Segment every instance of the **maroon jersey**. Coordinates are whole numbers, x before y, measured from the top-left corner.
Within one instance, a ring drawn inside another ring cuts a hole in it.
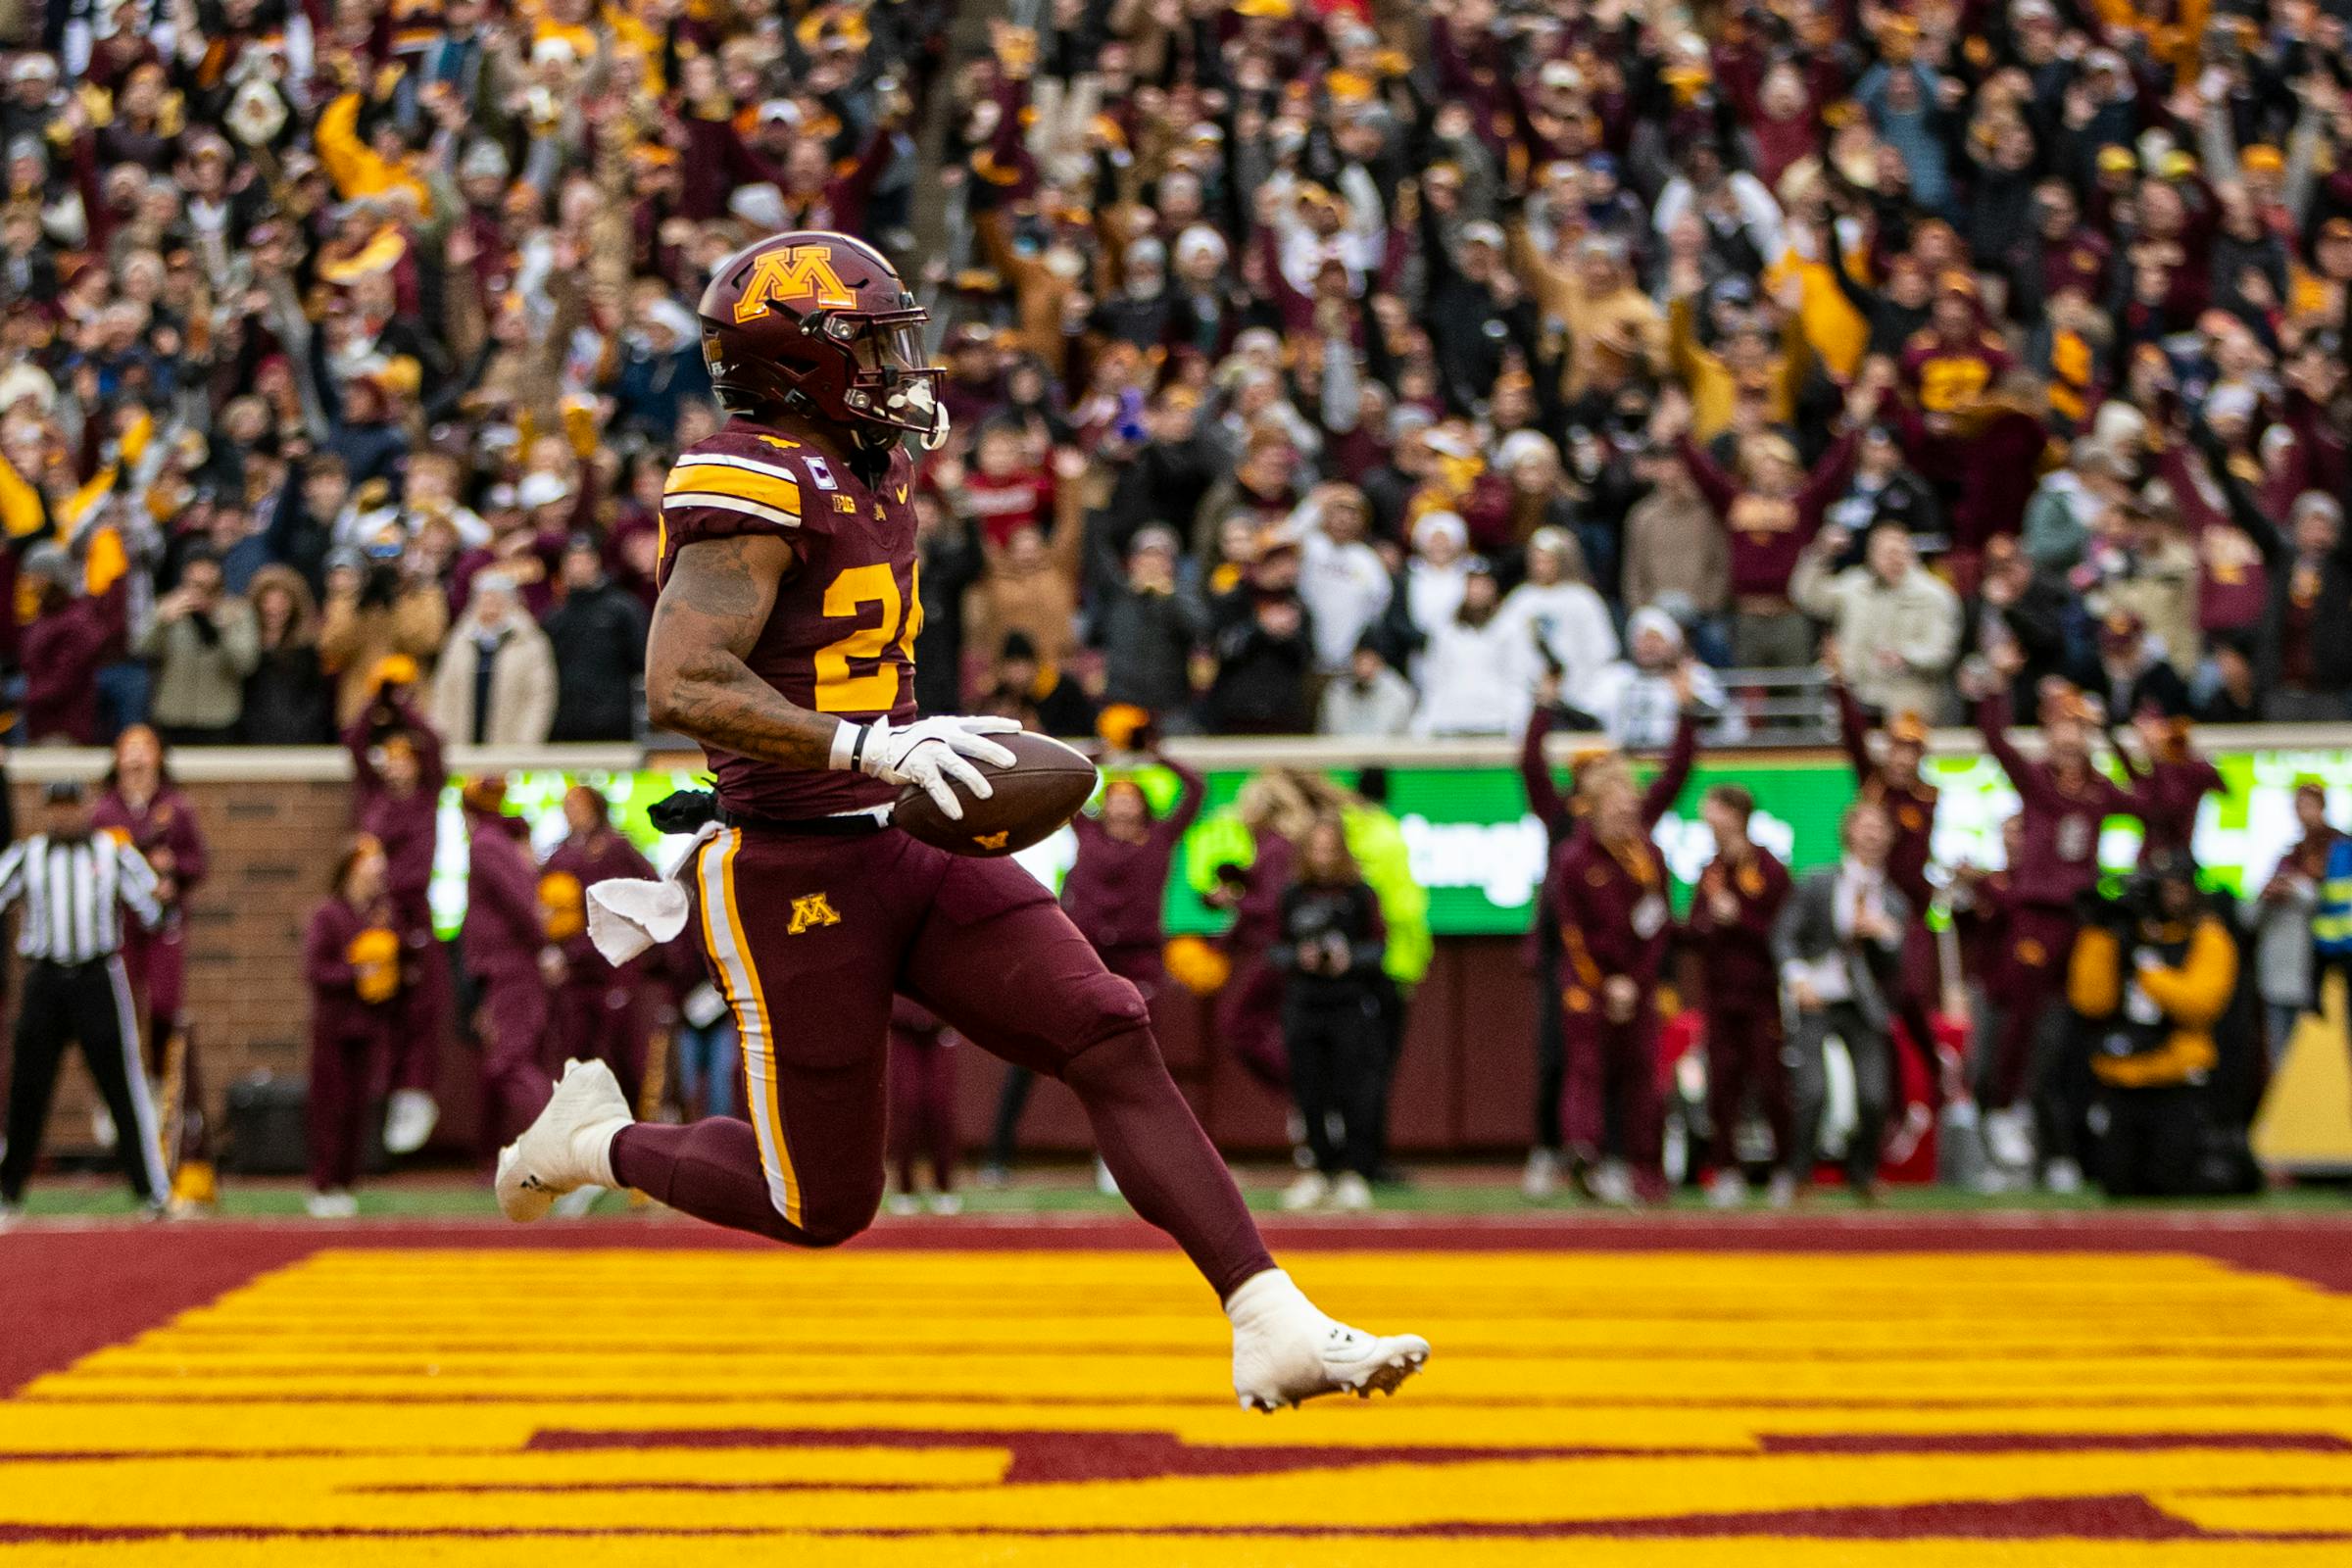
[[[1791,497],[1774,497],[1743,489],[1736,474],[1716,465],[1705,448],[1685,437],[1678,449],[1692,478],[1729,536],[1732,590],[1738,597],[1785,598],[1800,555],[1820,529],[1828,508],[1843,490],[1852,467],[1857,443],[1850,431],[1834,442]]]
[[[122,838],[146,857],[165,880],[158,899],[169,907],[176,906],[206,874],[207,850],[193,807],[183,793],[167,785],[143,803],[132,804],[117,789],[110,789],[99,801],[92,815],[95,827]],[[159,853],[168,863],[158,865]]]
[[[368,995],[361,960],[369,956],[370,935],[378,952],[372,955],[374,963],[397,962],[398,939],[389,928],[394,915],[388,904],[358,907],[337,897],[321,905],[311,917],[305,939],[305,973],[313,998],[312,1031],[315,1042],[368,1041],[391,1022],[393,992]]]
[[[1589,997],[1580,1005],[1574,993],[1595,991],[1607,979],[1623,975],[1645,987],[1656,980],[1673,928],[1666,866],[1649,834],[1688,779],[1695,754],[1695,726],[1686,714],[1660,772],[1647,788],[1641,810],[1642,836],[1628,844],[1605,844],[1587,821],[1554,854],[1546,886],[1546,904],[1557,922],[1570,967],[1563,984],[1575,1011],[1592,1004]]]
[[[395,792],[377,769],[372,753],[377,740],[372,710],[364,711],[345,732],[343,741],[354,762],[355,826],[377,841],[386,858],[387,891],[404,931],[430,930],[429,889],[438,838],[440,795],[447,776],[439,737],[432,727],[404,703],[394,707],[405,734],[416,750],[416,787],[406,795]]]
[[[1183,794],[1165,816],[1152,823],[1144,840],[1133,843],[1110,835],[1098,817],[1081,814],[1071,824],[1077,840],[1077,855],[1063,884],[1060,903],[1073,921],[1101,953],[1129,948],[1157,951],[1163,940],[1162,908],[1172,856],[1200,810],[1205,787],[1200,775],[1179,763],[1169,763],[1181,781]]]
[[[1916,777],[1906,785],[1891,778],[1869,752],[1865,716],[1850,692],[1840,683],[1833,688],[1838,704],[1841,741],[1855,773],[1861,798],[1877,802],[1886,811],[1892,837],[1885,867],[1889,884],[1908,902],[1915,920],[1923,920],[1935,895],[1925,871],[1932,858],[1934,822],[1939,796],[1936,788]]]
[[[2050,762],[2027,760],[2006,738],[2009,709],[2006,697],[1997,695],[1977,706],[1977,720],[1991,755],[2001,765],[2021,798],[2022,847],[2010,871],[2017,905],[2071,910],[2078,897],[2095,887],[2099,877],[2097,843],[2105,817],[2139,813],[2139,800],[2094,770],[2073,786],[2063,782]]]
[[[766,427],[739,418],[680,456],[665,484],[658,581],[665,586],[678,551],[698,541],[765,533],[786,539],[795,556],[761,632],[746,661],[751,670],[796,706],[862,724],[886,716],[899,725],[915,719],[913,650],[922,618],[916,583],[915,515],[909,501],[911,466],[903,451],[894,451],[881,484],[869,487],[841,461]],[[897,788],[855,771],[797,768],[706,748],[724,807],[754,817],[793,820],[865,809],[893,800]]]
[[[651,880],[659,874],[641,853],[618,832],[607,827],[568,837],[550,854],[539,876],[540,899],[549,933],[564,951],[571,983],[584,986],[602,985],[612,967],[598,954],[587,934],[584,917],[584,892],[598,882],[614,879]],[[651,965],[641,958],[620,967],[639,972]]]
[[[527,825],[517,818],[469,813],[468,884],[467,906],[462,930],[463,955],[467,971],[482,976],[533,970],[539,953],[547,944],[537,883],[537,870],[524,836]]]
[[[2223,779],[2211,763],[2182,748],[2170,755],[2152,759],[2144,775],[2136,773],[2144,837],[2139,859],[2142,864],[2162,851],[2189,852],[2202,800],[2208,794],[2226,789]]]
[[[1774,923],[1790,891],[1791,880],[1786,867],[1768,850],[1752,845],[1747,856],[1736,865],[1719,855],[1702,872],[1691,903],[1688,926],[1704,959],[1706,992],[1715,1006],[1772,1005],[1778,995],[1778,970],[1770,948]],[[1715,895],[1728,891],[1737,906],[1732,919],[1719,920],[1714,905]]]
[[[1959,946],[1964,973],[1988,987],[1997,988],[2008,974],[2010,918],[2016,898],[2010,871],[1998,870],[1959,883],[1950,911]]]

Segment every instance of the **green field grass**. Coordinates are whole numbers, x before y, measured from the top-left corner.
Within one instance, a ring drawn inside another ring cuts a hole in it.
[[[1883,1208],[1895,1213],[1991,1213],[2007,1211],[2093,1211],[2111,1207],[2137,1214],[2165,1207],[2194,1213],[2352,1211],[2352,1187],[2308,1185],[2282,1187],[2255,1198],[2112,1205],[2095,1193],[2067,1197],[2043,1193],[1982,1195],[1951,1188],[1898,1188],[1890,1192]],[[1515,1169],[1446,1167],[1406,1184],[1379,1188],[1379,1208],[1390,1212],[1497,1217],[1600,1209],[1568,1195],[1536,1204],[1519,1195]],[[1004,1188],[963,1187],[966,1213],[981,1215],[1126,1215],[1122,1200],[1097,1193],[1081,1171],[1056,1168],[1019,1177]],[[426,1174],[363,1186],[358,1196],[362,1219],[488,1219],[497,1214],[487,1189],[451,1174]],[[31,1217],[129,1217],[136,1205],[119,1184],[99,1177],[72,1176],[37,1184],[26,1195],[25,1211]],[[301,1216],[305,1194],[299,1181],[225,1178],[217,1214],[227,1219]],[[1287,1172],[1272,1166],[1239,1173],[1252,1208],[1274,1212]],[[1824,1186],[1808,1199],[1805,1212],[1851,1212],[1857,1207],[1842,1190]],[[1670,1207],[1680,1212],[1709,1213],[1702,1194],[1687,1189],[1677,1194]],[[611,1196],[595,1211],[602,1217],[630,1213],[626,1200]],[[1760,1200],[1744,1211],[1764,1212]]]

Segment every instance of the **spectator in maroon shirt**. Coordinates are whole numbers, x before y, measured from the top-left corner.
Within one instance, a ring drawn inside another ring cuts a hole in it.
[[[379,665],[380,684],[342,738],[354,765],[354,826],[376,842],[386,858],[386,895],[402,944],[403,983],[398,999],[385,1135],[387,1152],[402,1155],[422,1148],[438,1118],[434,1093],[455,1008],[448,958],[435,928],[429,894],[438,839],[440,798],[447,779],[439,735],[412,704],[415,662],[396,655]]]
[[[116,739],[114,763],[92,818],[97,828],[122,838],[146,858],[157,878],[156,897],[165,917],[154,929],[134,925],[124,930],[123,956],[133,992],[142,1004],[146,1053],[152,1069],[165,1078],[172,1039],[185,1031],[186,899],[207,873],[207,846],[193,804],[170,776],[161,740],[150,726],[134,723]],[[203,1157],[204,1143],[202,1080],[192,1040],[186,1041],[180,1075],[180,1148],[172,1154],[175,1160]]]
[[[1759,1110],[1772,1130],[1776,1154],[1792,1148],[1789,1088],[1782,1057],[1783,1036],[1778,972],[1770,946],[1774,924],[1792,885],[1785,864],[1748,836],[1755,800],[1743,786],[1722,783],[1703,795],[1700,811],[1717,844],[1717,855],[1702,871],[1690,907],[1689,930],[1703,958],[1709,1105],[1714,1174],[1707,1192],[1718,1207],[1736,1207],[1746,1197],[1746,1183],[1734,1145],[1751,1085]]]
[[[124,586],[120,581],[100,595],[78,593],[79,567],[60,546],[40,544],[26,553],[20,575],[33,585],[34,617],[22,634],[19,654],[26,675],[23,701],[24,738],[29,743],[95,745],[100,739],[96,675],[123,635]]]
[[[487,776],[467,783],[461,796],[469,836],[467,905],[462,932],[463,957],[478,993],[476,1027],[481,1044],[484,1099],[483,1142],[492,1151],[513,1141],[546,1103],[553,1085],[539,1055],[549,1027],[551,988],[564,977],[562,951],[547,940],[537,887],[537,871],[527,844],[527,823],[504,813],[505,780]]]
[[[1741,666],[1785,666],[1804,663],[1812,657],[1812,624],[1789,599],[1789,581],[1802,551],[1820,529],[1829,507],[1842,494],[1857,447],[1854,429],[1881,394],[1878,380],[1859,380],[1849,402],[1847,426],[1809,469],[1800,464],[1794,445],[1784,435],[1767,430],[1740,437],[1737,471],[1721,467],[1705,450],[1677,428],[1683,462],[1729,535],[1734,602],[1733,658]],[[1687,400],[1677,400],[1682,413],[1668,415],[1669,428],[1687,424]]]
[[[2227,792],[2227,785],[2213,763],[2196,753],[2190,741],[2187,717],[2172,715],[2145,704],[2132,716],[2132,726],[2145,757],[2137,763],[2119,746],[2116,753],[2128,776],[2136,783],[2144,837],[2137,862],[2144,869],[2160,852],[2189,853],[2202,801],[2209,794]]]
[[[305,972],[312,994],[311,1048],[307,1107],[311,1215],[321,1218],[347,1218],[358,1210],[350,1191],[360,1173],[367,1147],[373,1089],[384,1067],[398,1021],[402,969],[401,944],[386,887],[386,859],[376,841],[362,833],[348,842],[335,871],[333,896],[313,913],[305,941]]]
[[[607,797],[587,784],[567,788],[562,806],[569,835],[549,856],[538,884],[547,936],[561,948],[564,975],[552,1000],[554,1034],[564,1057],[600,1057],[611,1067],[632,1104],[639,1102],[651,1028],[650,961],[641,957],[616,969],[597,953],[586,931],[584,894],[595,883],[612,879],[652,880],[658,874],[642,854],[612,825]]]

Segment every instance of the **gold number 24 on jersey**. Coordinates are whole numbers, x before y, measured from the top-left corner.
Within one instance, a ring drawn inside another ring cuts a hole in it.
[[[821,609],[827,618],[862,618],[865,605],[880,604],[881,613],[874,624],[859,626],[814,653],[814,709],[824,712],[887,712],[897,705],[901,676],[899,663],[884,662],[864,673],[853,673],[854,665],[882,660],[895,640],[907,667],[912,667],[915,642],[923,622],[916,567],[909,570],[910,603],[904,603],[889,564],[874,564],[842,570],[825,589]]]

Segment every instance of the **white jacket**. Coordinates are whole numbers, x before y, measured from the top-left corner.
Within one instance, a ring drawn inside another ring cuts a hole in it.
[[[1516,737],[1523,732],[1532,710],[1535,682],[1540,665],[1525,624],[1506,622],[1498,611],[1482,626],[1470,626],[1456,616],[1434,629],[1423,658],[1421,679],[1422,701],[1411,727],[1416,735],[1496,735]]]
[[[1563,668],[1562,687],[1565,693],[1584,689],[1620,652],[1620,642],[1606,604],[1593,588],[1582,583],[1562,582],[1547,587],[1525,581],[1504,598],[1496,617],[1509,623],[1531,644],[1540,639]]]
[[[508,625],[506,638],[496,649],[490,678],[490,711],[483,733],[484,744],[506,746],[543,744],[547,739],[556,707],[558,678],[550,642],[537,624],[519,614]],[[452,745],[470,744],[474,737],[476,682],[480,656],[473,622],[467,618],[452,630],[444,646],[432,685],[432,718],[443,737]]]
[[[1857,701],[1889,713],[1912,711],[1935,723],[1941,715],[1962,629],[1962,608],[1952,589],[1925,568],[1914,566],[1900,582],[1884,583],[1863,564],[1832,574],[1825,569],[1823,552],[1808,548],[1791,576],[1790,597],[1800,611],[1828,623],[1838,640],[1846,680]]]

